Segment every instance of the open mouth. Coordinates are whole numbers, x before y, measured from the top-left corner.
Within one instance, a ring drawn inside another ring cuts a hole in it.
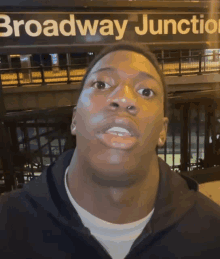
[[[109,147],[118,149],[122,149],[127,150],[125,149],[130,149],[135,145],[137,141],[137,137],[134,136],[133,133],[126,129],[122,127],[112,127],[107,130],[97,134],[97,136],[104,145]]]
[[[126,129],[121,127],[113,127],[109,129],[104,133],[115,135],[122,137],[126,137],[131,136],[133,135]]]

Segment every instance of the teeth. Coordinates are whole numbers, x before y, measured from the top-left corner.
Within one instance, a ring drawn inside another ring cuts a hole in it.
[[[109,134],[121,136],[121,137],[124,136],[132,136],[130,134],[126,133],[113,132],[109,132],[107,131]]]
[[[107,132],[114,135],[118,135],[118,133],[116,132]]]
[[[111,133],[114,132],[121,133],[125,133],[130,134],[130,132],[124,128],[120,127],[114,127],[110,128],[107,132]]]

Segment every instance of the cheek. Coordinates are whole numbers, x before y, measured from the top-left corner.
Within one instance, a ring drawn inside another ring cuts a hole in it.
[[[154,122],[159,121],[163,118],[164,114],[163,99],[161,98],[156,99],[147,101],[139,99],[138,103],[139,103],[141,109],[140,110],[140,116],[139,116],[141,120],[149,122]]]
[[[146,147],[146,145],[149,149],[150,150],[154,150],[156,147],[158,143],[158,141],[162,127],[161,121],[158,121],[155,117],[153,120],[153,118],[147,122],[146,123],[144,130],[142,143],[141,144],[142,147]]]
[[[145,109],[143,108],[140,116],[141,128],[142,133],[144,137],[144,139],[148,139],[152,141],[155,140],[156,142],[162,129],[163,124],[163,116],[164,118],[163,112],[163,108],[156,102],[154,103],[152,103],[147,106],[145,104]]]
[[[77,106],[80,110],[82,109],[83,111],[87,113],[88,112],[92,114],[93,114],[99,111],[103,106],[106,102],[105,97],[104,99],[102,95],[102,97],[94,92],[94,89],[90,89],[92,88],[84,90],[80,96]]]
[[[87,89],[89,90],[83,90],[80,96],[77,104],[77,108],[81,109],[84,108],[89,108],[91,105],[91,89]]]
[[[101,111],[105,102],[104,98],[96,94],[94,94],[94,90],[92,89],[85,89],[80,96],[79,100],[77,104],[77,110],[78,112],[76,118],[77,124],[78,124],[81,131],[82,132],[89,131],[90,133],[92,132],[92,128],[96,127],[97,123],[100,123],[104,118],[102,113],[100,113],[100,109]]]
[[[162,120],[159,120],[158,117],[154,117],[154,116],[152,117],[147,120],[143,121],[144,122],[142,130],[143,132],[143,136],[144,134],[146,138],[150,137],[157,138],[159,135],[162,129]]]

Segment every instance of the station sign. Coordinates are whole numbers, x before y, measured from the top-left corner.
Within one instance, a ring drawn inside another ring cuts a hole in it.
[[[204,43],[208,41],[218,41],[218,36],[220,33],[220,23],[219,14],[217,13],[211,17],[208,13],[172,12],[112,12],[106,13],[102,12],[70,13],[33,13],[0,13],[0,47],[17,46],[56,46],[93,45],[103,45],[123,40],[149,44],[165,44]]]

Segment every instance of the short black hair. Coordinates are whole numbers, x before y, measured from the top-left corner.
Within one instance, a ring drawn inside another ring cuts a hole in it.
[[[86,80],[90,72],[96,63],[103,57],[111,52],[113,52],[121,50],[133,51],[137,53],[141,54],[147,58],[150,61],[157,71],[161,79],[163,85],[164,97],[164,116],[168,116],[168,100],[167,87],[164,76],[161,70],[158,62],[154,54],[152,53],[147,45],[143,46],[137,43],[132,43],[124,41],[120,42],[109,45],[101,50],[99,54],[95,57],[89,65],[81,83],[80,94],[83,89]]]

